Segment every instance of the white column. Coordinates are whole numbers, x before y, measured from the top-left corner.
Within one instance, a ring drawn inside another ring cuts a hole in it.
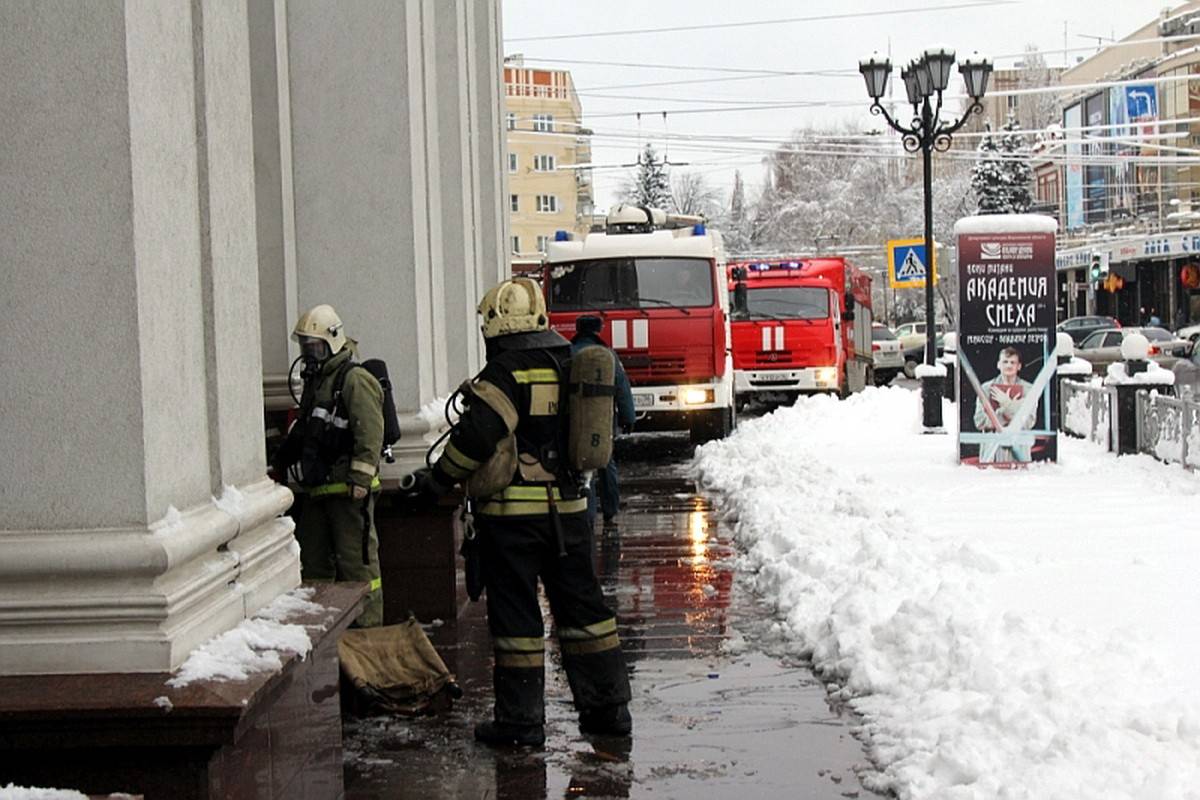
[[[0,674],[166,670],[178,665],[195,644],[232,626],[273,596],[298,584],[299,570],[289,522],[278,518],[290,495],[264,479],[258,321],[245,6],[204,0],[194,4],[0,5],[0,51],[6,52],[6,76],[0,96],[0,201],[11,212],[0,217],[0,261],[6,272],[5,313],[0,314],[0,335],[6,343],[0,366],[12,394],[0,425],[0,556]]]

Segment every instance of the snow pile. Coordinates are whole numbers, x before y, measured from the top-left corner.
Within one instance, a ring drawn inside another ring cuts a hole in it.
[[[299,589],[281,596],[251,619],[245,620],[236,627],[209,640],[192,652],[166,684],[177,689],[197,681],[216,680],[244,680],[256,672],[281,670],[285,653],[295,653],[305,657],[312,648],[311,639],[303,626],[282,622],[288,617],[324,608],[310,602],[312,589]]]
[[[1149,361],[1145,371],[1129,375],[1124,362],[1115,362],[1108,365],[1104,385],[1125,385],[1136,384],[1159,385],[1173,385],[1175,380],[1175,374],[1171,371],[1162,368],[1157,362]]]
[[[89,800],[86,794],[72,790],[20,787],[10,783],[6,786],[0,787],[0,800]]]
[[[893,790],[902,798],[1184,798],[1200,796],[1200,677],[1193,666],[1200,661],[1200,585],[1200,534],[1181,524],[1181,511],[1200,501],[1198,477],[1143,457],[1115,458],[1089,442],[1059,438],[1062,464],[1007,471],[980,471],[955,465],[954,438],[914,435],[919,398],[903,389],[871,389],[844,402],[819,396],[742,425],[733,437],[700,448],[695,473],[733,515],[759,590],[776,603],[787,630],[823,676],[864,716],[868,750],[880,769],[875,788]]]
[[[1091,362],[1073,355],[1068,363],[1059,364],[1056,369],[1058,375],[1091,375],[1093,371]]]
[[[244,509],[245,505],[245,495],[236,487],[229,485],[225,485],[220,498],[213,497],[213,502],[220,510],[234,517],[238,517]]]
[[[153,535],[160,537],[169,537],[181,532],[184,528],[183,518],[181,512],[171,504],[168,508],[163,518],[149,527]]]

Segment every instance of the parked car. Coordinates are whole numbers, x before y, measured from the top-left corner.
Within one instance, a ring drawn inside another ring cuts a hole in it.
[[[907,351],[915,347],[924,346],[926,339],[926,324],[923,320],[903,324],[896,329],[895,333],[901,344],[901,350]],[[945,326],[939,323],[936,327],[936,333],[939,338],[945,333]]]
[[[1169,370],[1180,358],[1187,357],[1191,347],[1191,342],[1177,338],[1165,329],[1154,327],[1127,327],[1106,329],[1093,332],[1077,347],[1077,355],[1091,362],[1095,373],[1102,375],[1106,373],[1109,364],[1122,360],[1121,343],[1128,336],[1134,333],[1139,333],[1145,336],[1150,344],[1149,358]]]
[[[887,385],[900,373],[904,366],[904,359],[900,343],[893,332],[882,324],[875,323],[872,327],[872,348],[875,385],[880,386]]]
[[[1114,318],[1105,316],[1078,316],[1069,318],[1058,324],[1057,331],[1068,333],[1077,347],[1089,336],[1096,331],[1123,327],[1120,322]]]
[[[1196,325],[1192,325],[1187,327],[1181,328],[1175,332],[1175,336],[1180,339],[1189,340],[1193,342],[1200,342],[1200,324]]]
[[[918,344],[903,350],[904,362],[903,372],[907,378],[914,378],[916,367],[925,361],[925,344],[924,335]],[[940,357],[944,354],[943,341],[943,334],[939,328],[935,343],[935,356]]]

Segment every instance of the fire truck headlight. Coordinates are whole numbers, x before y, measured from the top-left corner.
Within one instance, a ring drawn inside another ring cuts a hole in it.
[[[837,371],[836,367],[828,366],[830,367],[821,367],[816,369],[816,378],[817,382],[831,384],[835,382],[837,378]]]
[[[701,404],[712,401],[712,394],[710,390],[695,388],[689,388],[684,391],[682,397],[685,405],[694,405]]]

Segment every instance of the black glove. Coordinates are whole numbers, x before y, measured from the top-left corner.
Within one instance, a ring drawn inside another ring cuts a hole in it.
[[[413,472],[402,481],[401,492],[415,503],[419,505],[434,505],[441,496],[448,492],[451,487],[446,486],[437,480],[432,469],[426,467]]]

